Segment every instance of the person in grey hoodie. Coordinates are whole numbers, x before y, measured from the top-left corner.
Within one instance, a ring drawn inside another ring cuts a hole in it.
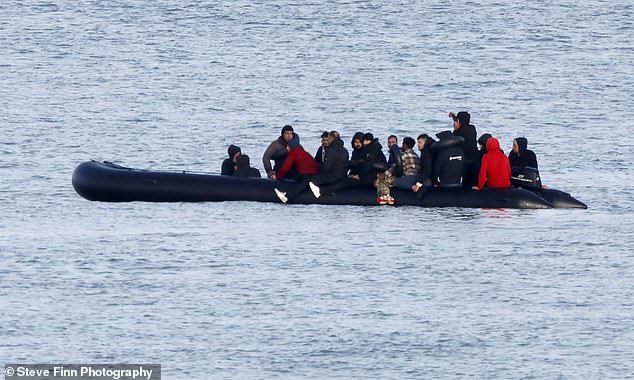
[[[289,125],[286,125],[282,128],[281,135],[268,146],[263,155],[263,161],[264,169],[268,177],[275,178],[275,173],[281,166],[286,158],[288,151],[286,148],[287,144],[295,135],[293,127]],[[274,161],[274,166],[270,165],[272,160]]]

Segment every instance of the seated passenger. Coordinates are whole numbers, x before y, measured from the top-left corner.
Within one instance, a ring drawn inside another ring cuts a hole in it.
[[[393,165],[395,160],[391,151],[392,146],[395,145],[398,147],[398,140],[397,136],[393,135],[390,135],[387,140],[387,145],[389,154],[387,163],[389,167]]]
[[[385,170],[387,163],[386,157],[382,151],[382,147],[378,139],[375,139],[371,133],[367,133],[362,137],[366,155],[361,165],[359,175],[350,175],[333,184],[321,187],[315,185],[312,189],[314,194],[317,198],[323,194],[331,194],[350,187],[365,186],[371,186],[379,173]]]
[[[361,132],[356,132],[353,137],[351,143],[352,150],[349,165],[350,167],[348,175],[358,175],[360,172],[363,160],[365,159],[365,154],[366,154],[363,143],[364,139],[364,134]]]
[[[412,191],[417,193],[419,199],[423,197],[428,190],[432,187],[433,155],[431,151],[431,147],[435,141],[435,140],[426,134],[418,135],[417,142],[417,146],[420,152],[421,158],[421,167],[417,181],[412,187]]]
[[[541,180],[539,175],[537,159],[535,153],[531,150],[527,149],[527,138],[519,137],[513,140],[513,147],[508,157],[510,162],[512,176],[511,181],[516,186],[534,190],[545,187],[541,184]]]
[[[263,161],[264,169],[268,177],[275,178],[276,171],[280,168],[288,153],[286,148],[287,142],[293,138],[296,134],[294,132],[293,127],[289,125],[286,125],[282,128],[281,135],[268,146],[263,155]],[[275,163],[273,167],[271,165],[271,161],[272,159]]]
[[[382,204],[393,204],[394,200],[390,193],[390,187],[395,187],[406,190],[410,190],[417,180],[421,165],[419,158],[413,150],[415,143],[412,137],[405,137],[402,142],[401,155],[400,160],[395,158],[395,164],[387,170],[379,175],[377,182],[377,201]],[[403,175],[396,176],[399,171]]]
[[[338,131],[331,131],[328,138],[329,142],[322,170],[316,175],[306,178],[292,189],[287,192],[283,192],[276,188],[274,190],[279,199],[285,204],[309,188],[311,189],[315,197],[319,197],[318,186],[330,184],[337,182],[346,177],[348,170],[348,152],[339,136]]]
[[[328,138],[329,132],[324,131],[321,135],[321,144],[316,153],[314,158],[319,168],[323,165],[324,160],[326,151],[328,146]]]
[[[440,188],[453,189],[458,189],[462,187],[462,178],[464,159],[464,153],[462,146],[464,139],[463,137],[454,135],[449,131],[444,131],[436,134],[439,139],[439,141],[431,146],[431,150],[435,155],[434,159],[433,178],[432,183]]]
[[[299,136],[295,136],[288,142],[287,146],[288,154],[286,159],[280,168],[276,175],[276,179],[293,179],[297,181],[301,181],[308,176],[317,174],[318,170],[317,164],[314,158],[310,154],[306,152],[300,144]]]
[[[511,186],[510,178],[511,174],[511,170],[508,158],[501,152],[499,142],[496,138],[490,137],[487,142],[486,147],[487,152],[482,158],[481,166],[479,175],[478,186],[473,187],[474,190],[482,190],[485,185],[489,188],[507,188]]]
[[[241,153],[241,148],[233,144],[228,147],[228,152],[229,158],[225,159],[222,163],[221,170],[221,175],[226,175],[231,176],[234,174],[236,162],[237,157],[239,157]]]
[[[237,157],[236,162],[236,168],[234,172],[233,176],[240,177],[249,177],[260,178],[261,175],[258,169],[250,166],[250,160],[249,156],[245,154],[242,154]]]

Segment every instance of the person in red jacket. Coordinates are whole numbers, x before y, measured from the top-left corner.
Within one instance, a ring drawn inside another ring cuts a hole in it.
[[[274,178],[281,179],[294,179],[298,181],[302,180],[307,176],[317,174],[318,170],[317,163],[313,157],[303,149],[299,142],[299,136],[295,135],[287,144],[288,156],[281,167],[276,174]]]
[[[488,188],[507,188],[511,186],[510,178],[511,174],[511,170],[508,157],[501,151],[499,142],[496,138],[490,137],[486,143],[486,149],[487,153],[482,156],[481,167],[480,166],[478,185],[473,187],[474,190],[482,190],[486,184]]]

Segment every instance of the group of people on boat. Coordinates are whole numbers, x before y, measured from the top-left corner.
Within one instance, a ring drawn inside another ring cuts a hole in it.
[[[346,149],[338,131],[322,132],[321,144],[314,156],[308,153],[300,143],[300,137],[289,124],[284,126],[279,137],[269,144],[263,155],[263,163],[267,176],[271,179],[296,181],[296,185],[286,192],[274,188],[276,195],[284,203],[290,202],[301,193],[310,190],[316,198],[352,187],[363,186],[377,188],[377,202],[381,204],[395,204],[390,189],[394,187],[415,192],[421,200],[431,189],[454,190],[466,188],[481,190],[486,187],[496,189],[514,186],[537,190],[542,187],[535,153],[528,149],[528,140],[522,137],[514,139],[512,149],[508,156],[502,152],[498,139],[487,133],[478,138],[475,126],[470,123],[470,113],[463,111],[456,113],[450,112],[449,117],[453,119],[453,131],[444,131],[436,134],[438,141],[426,134],[419,135],[416,140],[410,137],[404,137],[400,147],[396,135],[388,136],[389,156],[385,155],[379,140],[370,133],[356,132],[351,139],[351,153]],[[260,177],[259,170],[250,166],[249,156],[243,154],[237,145],[229,145],[228,158],[223,161],[221,174],[243,177]],[[420,151],[419,155],[414,151],[415,147]]]

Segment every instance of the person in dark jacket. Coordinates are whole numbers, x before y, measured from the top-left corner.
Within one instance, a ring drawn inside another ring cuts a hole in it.
[[[240,177],[256,177],[260,179],[261,175],[258,169],[250,166],[250,160],[249,156],[245,154],[242,154],[237,157],[236,162],[236,168],[234,172],[233,176]]]
[[[392,151],[391,149],[393,145],[397,145],[398,147],[398,140],[397,136],[393,135],[390,135],[387,140],[387,146],[389,153],[388,160],[387,162],[388,166],[392,166],[394,164],[395,160],[393,156]]]
[[[422,134],[417,137],[417,147],[420,152],[421,167],[417,181],[412,187],[412,191],[417,193],[418,197],[422,198],[425,194],[432,187],[433,183],[432,179],[433,177],[433,163],[434,155],[431,150],[431,146],[435,143],[435,140],[426,134]]]
[[[528,142],[526,138],[520,137],[514,139],[512,151],[510,152],[508,156],[513,173],[519,172],[522,168],[529,167],[533,168],[538,169],[538,165],[537,160],[535,153],[531,150],[527,149]]]
[[[294,132],[293,127],[289,125],[286,125],[282,128],[281,135],[268,146],[263,155],[263,165],[268,177],[275,178],[275,173],[283,163],[288,153],[286,146],[288,142],[296,135]],[[271,166],[271,160],[274,160],[274,167]]]
[[[323,165],[324,160],[328,144],[328,138],[329,132],[324,131],[321,135],[321,144],[316,153],[314,157],[315,160],[319,168]]]
[[[232,176],[235,170],[236,160],[240,155],[241,151],[240,147],[232,144],[228,148],[228,152],[229,158],[225,159],[222,163],[221,168],[221,175],[225,175]]]
[[[476,186],[478,179],[478,163],[480,159],[480,155],[476,144],[477,134],[475,126],[470,124],[470,114],[464,110],[456,114],[452,112],[449,113],[449,117],[453,119],[453,135],[460,136],[465,140],[461,147],[462,147],[465,159],[463,166],[463,186],[468,187]]]
[[[435,156],[434,160],[433,179],[439,188],[458,188],[462,187],[462,178],[464,159],[464,153],[462,146],[464,139],[460,136],[453,135],[451,131],[444,131],[437,134],[439,141],[431,146],[431,150]]]
[[[360,132],[356,132],[353,136],[351,143],[352,150],[349,165],[350,167],[348,175],[357,175],[360,173],[363,161],[365,158],[366,153],[364,147],[363,140],[364,142],[364,133]]]
[[[289,152],[285,161],[277,172],[276,177],[278,179],[293,179],[297,181],[301,181],[308,176],[317,174],[318,170],[317,164],[313,157],[303,149],[303,148],[300,144],[299,136],[295,136],[288,142],[287,147]]]
[[[336,182],[346,177],[349,168],[348,163],[349,154],[342,141],[337,131],[331,131],[328,138],[329,140],[328,148],[322,170],[317,174],[311,177],[306,178],[292,189],[286,193],[282,192],[276,188],[274,190],[279,199],[285,204],[309,188],[317,198],[319,195],[319,186],[331,184]]]
[[[350,175],[333,184],[321,187],[317,186],[317,190],[315,195],[330,194],[335,193],[344,189],[352,187],[365,186],[371,186],[379,173],[383,171],[387,166],[387,161],[378,138],[376,140],[371,133],[366,133],[363,138],[363,141],[366,154],[362,164],[358,175]]]
[[[511,186],[510,178],[511,176],[511,169],[508,158],[504,155],[500,149],[499,141],[495,138],[492,137],[487,140],[486,146],[487,152],[482,158],[480,171],[478,185],[473,187],[474,190],[482,190],[485,185],[489,188],[507,188]]]

